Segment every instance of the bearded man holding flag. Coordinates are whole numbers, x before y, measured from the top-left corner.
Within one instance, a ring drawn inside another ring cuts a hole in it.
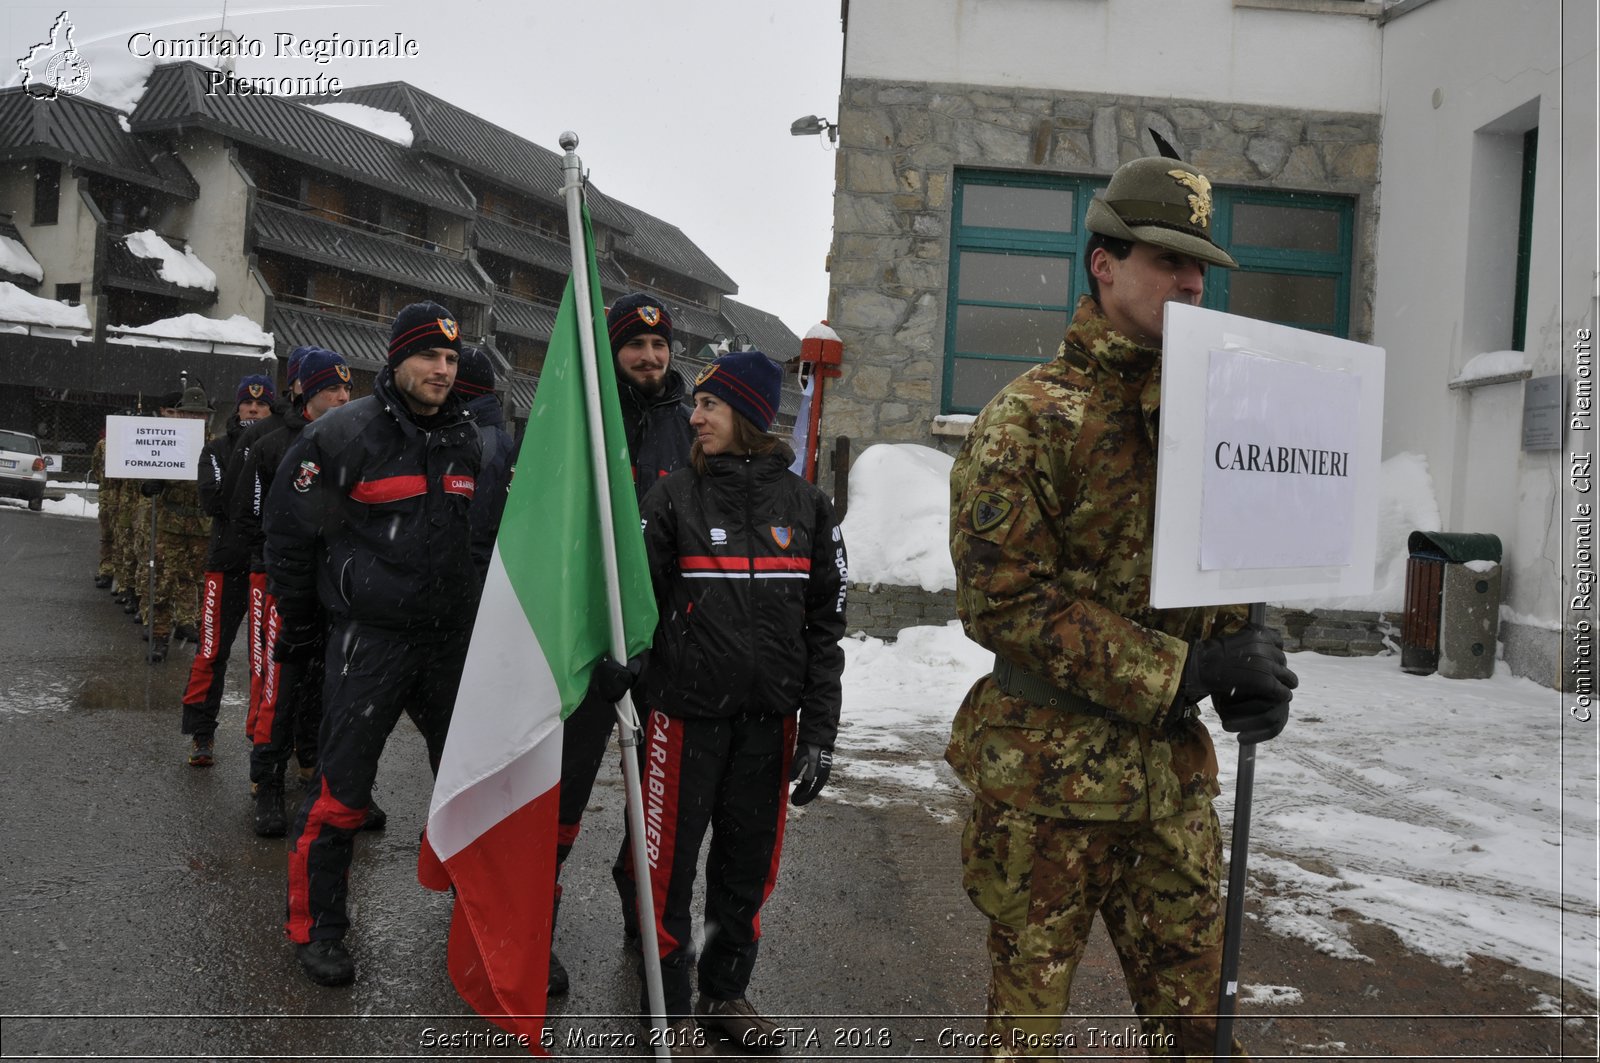
[[[601,348],[604,316],[587,212],[578,206],[579,167],[565,135],[575,271],[563,298],[522,445],[541,460],[522,464],[510,490],[484,588],[446,748],[437,776],[418,872],[424,886],[457,891],[447,959],[453,983],[473,1008],[539,1053],[550,951],[563,720],[582,702],[597,666],[605,659],[625,660],[648,647],[657,619],[609,349]],[[630,811],[642,821],[636,768],[629,772]]]

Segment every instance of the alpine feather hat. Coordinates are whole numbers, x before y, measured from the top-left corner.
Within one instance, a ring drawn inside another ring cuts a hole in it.
[[[1090,231],[1128,241],[1142,242],[1185,254],[1214,265],[1230,268],[1238,266],[1235,260],[1213,242],[1209,233],[1214,209],[1210,181],[1183,160],[1163,157],[1148,157],[1127,162],[1117,170],[1104,192],[1089,204],[1085,224]]]

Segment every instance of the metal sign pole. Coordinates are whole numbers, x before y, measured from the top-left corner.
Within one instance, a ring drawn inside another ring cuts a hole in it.
[[[1257,744],[1240,741],[1238,749],[1235,807],[1230,847],[1229,882],[1226,902],[1225,929],[1218,998],[1214,1061],[1222,1061],[1232,1057],[1232,1031],[1238,992],[1238,973],[1246,887],[1249,834]],[[1265,626],[1265,603],[1252,603],[1249,608],[1249,623],[1253,626]]]

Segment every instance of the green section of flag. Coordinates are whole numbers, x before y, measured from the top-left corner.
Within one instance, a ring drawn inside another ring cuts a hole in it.
[[[568,281],[517,460],[497,542],[505,569],[560,690],[563,719],[572,712],[585,693],[592,666],[611,646],[597,482],[593,471],[579,329],[592,325],[619,582],[628,655],[648,647],[657,619],[607,333],[588,210],[583,215],[590,307],[579,310],[574,279]]]

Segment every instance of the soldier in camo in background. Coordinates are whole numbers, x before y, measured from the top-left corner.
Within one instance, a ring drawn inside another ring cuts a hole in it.
[[[964,888],[990,920],[987,1058],[1060,1055],[1072,979],[1097,910],[1119,955],[1149,1054],[1165,1058],[1211,1059],[1223,934],[1221,837],[1212,801],[1218,792],[1216,756],[1197,704],[1209,695],[1225,727],[1247,743],[1274,738],[1285,725],[1295,680],[1275,631],[1247,626],[1244,607],[1155,610],[1149,606],[1163,312],[1166,301],[1199,304],[1206,265],[1233,267],[1236,262],[1210,239],[1210,182],[1181,159],[1148,157],[1123,165],[1087,212],[1089,290],[1077,307],[1057,357],[1008,384],[980,413],[951,471],[951,536],[959,614],[969,636],[996,654],[994,670],[970,689],[955,719],[946,758],[975,797],[963,838]]]
[[[155,572],[153,600],[149,603],[150,645],[147,661],[152,664],[166,660],[171,639],[178,633],[192,642],[198,642],[199,600],[210,531],[210,518],[202,506],[195,481],[145,480],[140,490],[158,510],[155,537]],[[193,385],[184,391],[176,407],[162,410],[164,416],[209,420],[213,410],[204,391]]]

